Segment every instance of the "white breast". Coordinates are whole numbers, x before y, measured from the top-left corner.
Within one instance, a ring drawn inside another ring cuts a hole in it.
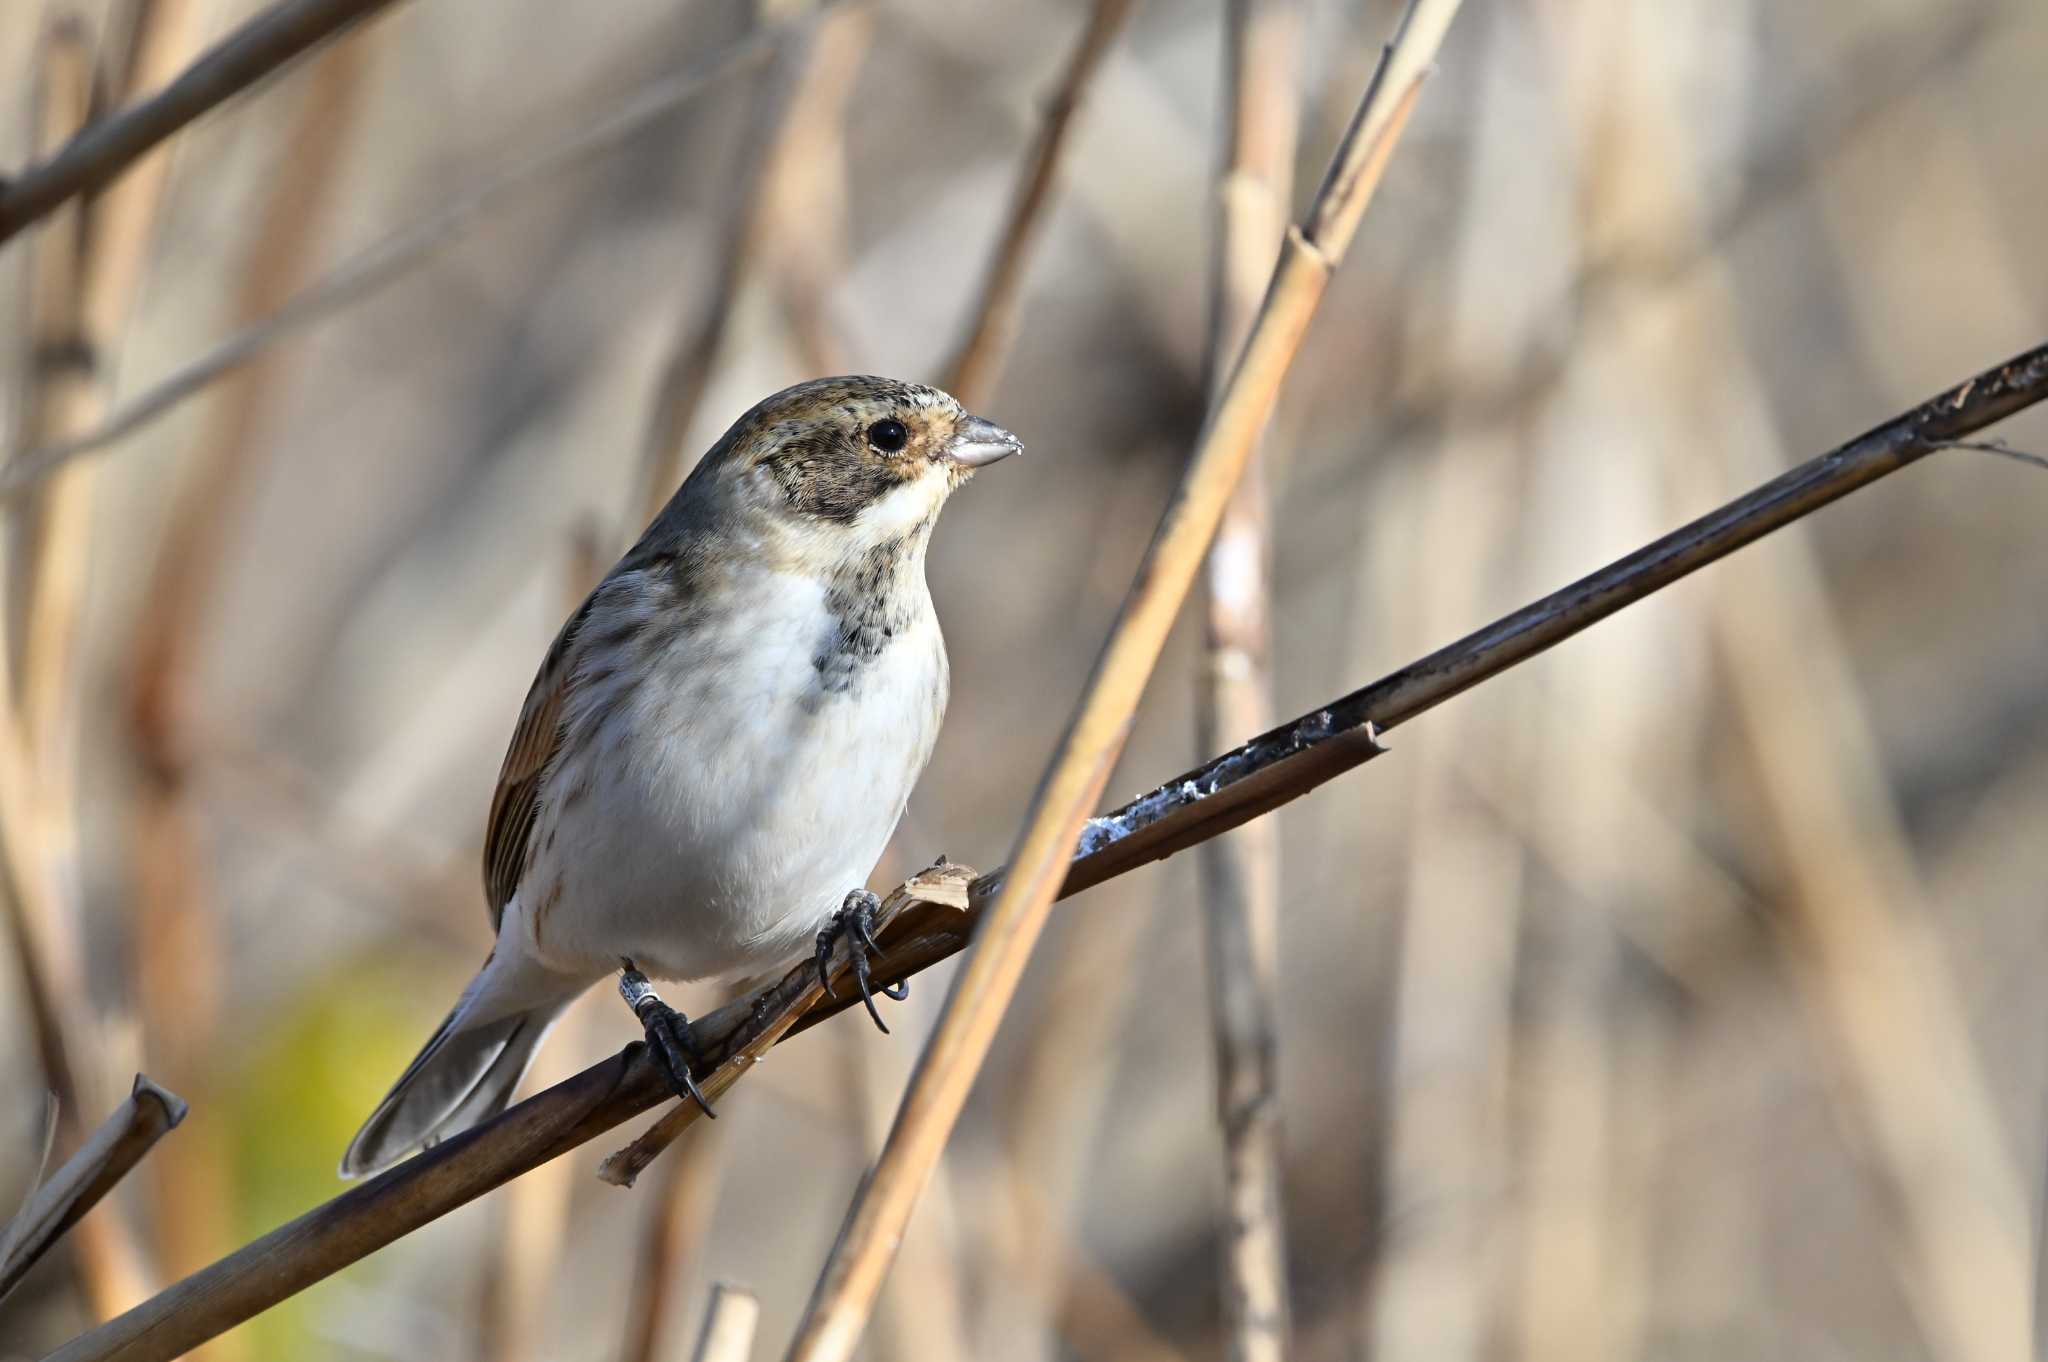
[[[545,788],[535,833],[536,857],[521,885],[518,919],[529,950],[553,968],[595,975],[629,957],[657,978],[701,978],[766,967],[796,953],[850,890],[862,886],[884,849],[935,740],[948,686],[943,643],[919,571],[911,574],[917,598],[903,629],[837,693],[820,686],[819,650],[837,627],[821,584],[804,576],[750,567],[729,583],[716,618],[695,620],[652,651],[636,676],[602,676],[585,661],[594,686],[579,699],[582,714],[606,713],[603,743],[575,742],[573,728]]]

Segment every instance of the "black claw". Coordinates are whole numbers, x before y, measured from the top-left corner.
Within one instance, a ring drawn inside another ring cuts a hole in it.
[[[716,1119],[716,1113],[696,1083],[692,1067],[698,1056],[687,1018],[663,1002],[653,990],[649,979],[626,960],[620,979],[620,993],[643,1025],[649,1045],[678,1096],[696,1103],[708,1118]]]
[[[870,963],[864,941],[849,952],[857,988],[863,1003],[874,1024],[885,1034],[889,1034],[889,1028],[881,1018],[873,1000]],[[862,935],[856,918],[853,930],[858,942]]]
[[[828,998],[837,998],[830,981],[830,963],[839,928],[836,914],[818,934],[815,956],[816,967],[821,987]]]
[[[816,962],[821,984],[828,997],[836,997],[830,981],[830,965],[835,946],[842,935],[851,937],[854,944],[849,953],[855,983],[864,1006],[877,1028],[887,1035],[890,1030],[875,1007],[870,957],[882,955],[882,951],[873,934],[875,918],[881,904],[874,894],[865,890],[852,891],[818,935]],[[887,997],[899,1001],[908,997],[908,980],[903,980],[879,990]]]

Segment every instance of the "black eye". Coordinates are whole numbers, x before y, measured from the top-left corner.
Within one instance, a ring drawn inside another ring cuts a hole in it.
[[[874,423],[866,430],[867,437],[872,446],[885,453],[893,453],[902,450],[908,442],[909,432],[904,424],[894,419],[884,419]]]

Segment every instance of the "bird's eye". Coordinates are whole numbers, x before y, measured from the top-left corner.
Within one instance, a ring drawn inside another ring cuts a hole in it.
[[[902,422],[892,419],[883,419],[872,424],[867,430],[867,437],[872,446],[883,453],[894,453],[903,449],[908,442],[909,432]]]

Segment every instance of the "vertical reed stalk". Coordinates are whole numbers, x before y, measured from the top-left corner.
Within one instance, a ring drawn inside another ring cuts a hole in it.
[[[1277,1011],[1279,908],[1278,821],[1268,817],[1205,844],[1200,858],[1219,1119],[1224,1152],[1223,1300],[1230,1355],[1236,1362],[1283,1362],[1289,1325],[1279,1112]],[[1216,186],[1208,379],[1213,399],[1258,310],[1274,247],[1286,228],[1295,150],[1301,16],[1295,0],[1234,0],[1226,8],[1223,149]],[[1270,677],[1271,565],[1266,460],[1255,453],[1223,516],[1203,569],[1206,651],[1196,708],[1197,750],[1213,750],[1270,727],[1274,717]]]
[[[789,1356],[802,1362],[836,1362],[851,1355],[917,1199],[953,1128],[1062,883],[1080,832],[1128,735],[1131,716],[1319,302],[1348,248],[1457,6],[1456,0],[1416,0],[1404,15],[1301,229],[1290,232],[1242,355],[1223,389],[1032,806],[1000,891],[982,923],[872,1177],[861,1190]]]

